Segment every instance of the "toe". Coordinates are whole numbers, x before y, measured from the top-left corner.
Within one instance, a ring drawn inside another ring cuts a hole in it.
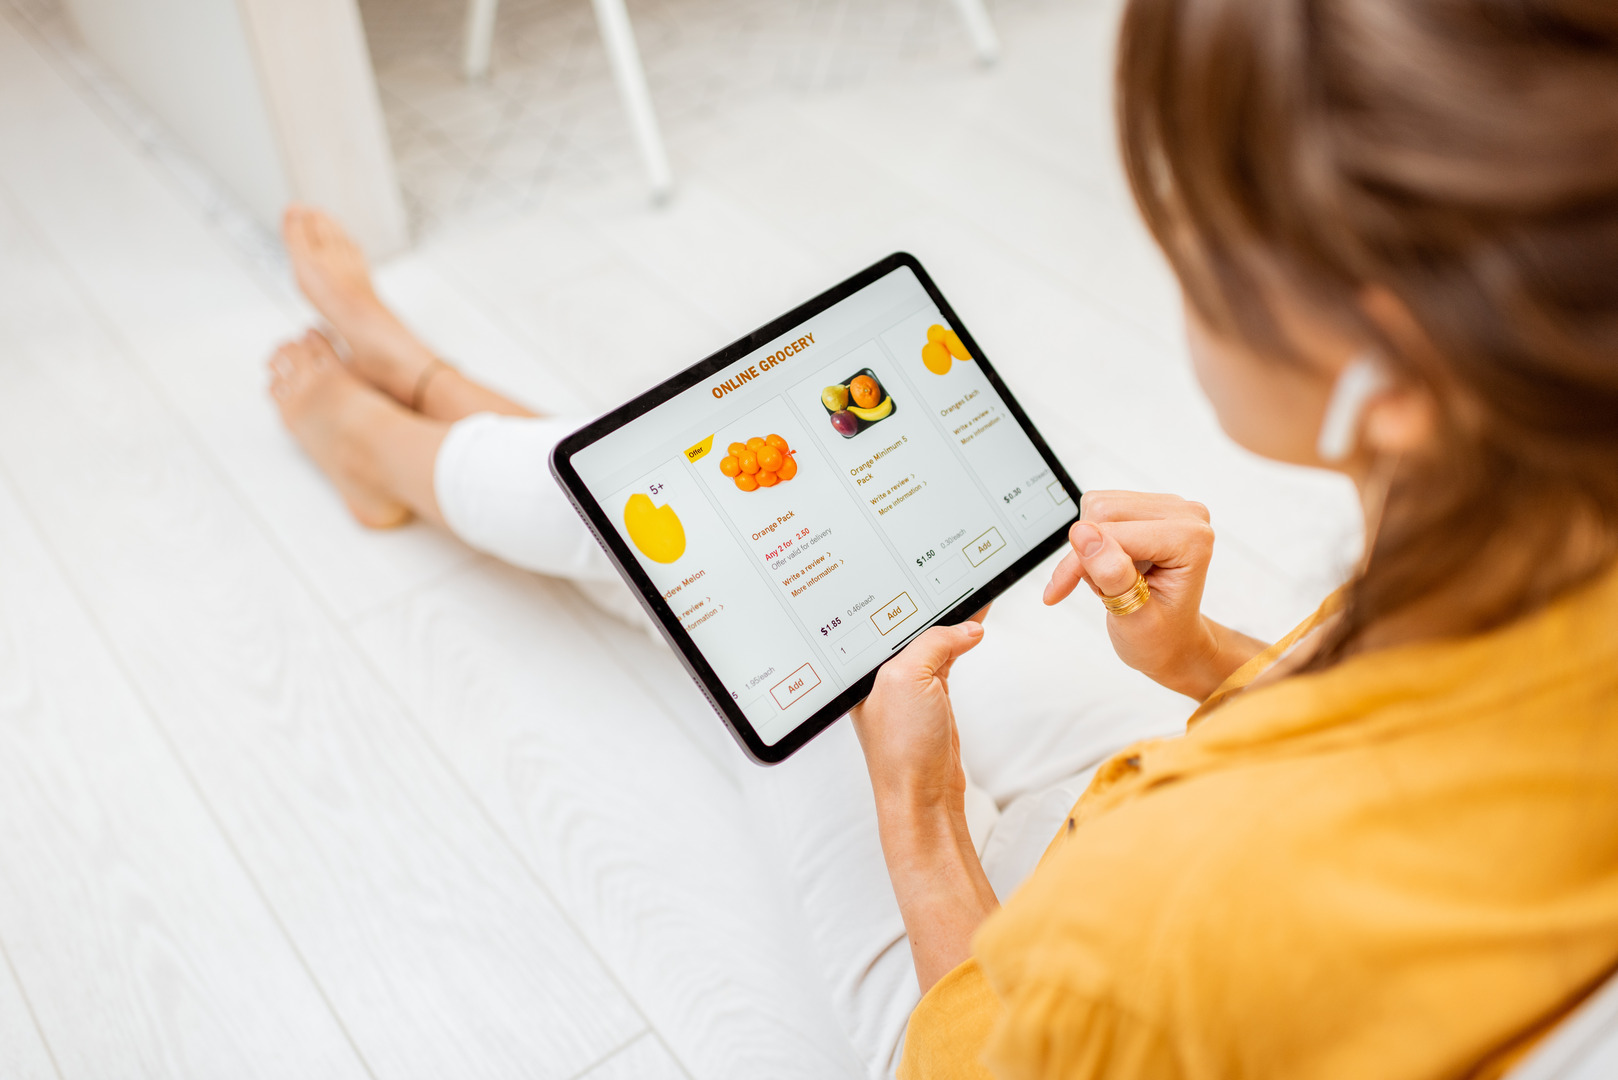
[[[339,242],[342,238],[341,230],[337,226],[334,220],[327,215],[319,211],[311,211],[309,217],[313,233],[318,242],[324,246],[331,246]]]
[[[271,361],[271,370],[285,382],[289,389],[294,389],[311,366],[311,350],[301,341],[286,342],[278,348]]]
[[[320,238],[320,244],[329,251],[335,254],[339,253],[346,257],[363,260],[359,247],[340,222],[331,216],[319,211],[311,211],[311,218]]]
[[[290,345],[283,345],[273,353],[267,364],[270,375],[270,393],[279,401],[284,401],[292,394],[295,365]]]
[[[312,358],[314,365],[318,368],[341,362],[334,348],[328,338],[318,330],[312,328],[306,332],[303,342]]]
[[[273,372],[284,377],[292,374],[294,367],[295,343],[286,343],[277,348],[270,358],[268,365]]]

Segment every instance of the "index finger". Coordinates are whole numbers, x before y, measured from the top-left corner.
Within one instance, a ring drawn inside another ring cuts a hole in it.
[[[1127,555],[1138,564],[1151,564],[1171,569],[1187,566],[1205,565],[1211,560],[1215,535],[1212,526],[1200,519],[1180,519],[1163,520],[1133,520],[1109,522],[1095,526],[1099,531],[1115,540]]]

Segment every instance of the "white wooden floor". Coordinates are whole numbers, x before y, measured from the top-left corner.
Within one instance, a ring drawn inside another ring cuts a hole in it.
[[[505,569],[420,526],[380,535],[359,530],[279,428],[264,393],[262,357],[309,314],[206,219],[16,22],[0,16],[0,952],[0,1077],[738,1078],[851,1076],[854,1071],[794,922],[791,897],[759,856],[729,740],[662,647],[600,616],[566,586]],[[681,188],[667,210],[643,205],[640,178],[551,184],[541,206],[473,232],[447,233],[383,270],[384,291],[444,354],[549,410],[605,407],[896,247],[921,256],[1083,485],[1169,489],[1209,503],[1221,538],[1207,601],[1213,613],[1257,634],[1279,634],[1313,606],[1351,557],[1351,509],[1340,484],[1252,460],[1219,436],[1183,362],[1173,285],[1133,219],[1109,143],[1106,58],[1114,15],[1112,0],[1084,0],[1001,24],[1006,59],[999,71],[863,83],[856,91],[724,108],[672,147]],[[1038,619],[1037,589],[1019,589],[996,618]]]

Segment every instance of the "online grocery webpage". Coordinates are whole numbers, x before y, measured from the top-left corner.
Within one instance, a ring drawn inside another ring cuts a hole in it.
[[[772,745],[945,612],[1018,559],[1074,513],[1072,501],[910,269],[901,267],[573,456],[572,464],[764,742]]]

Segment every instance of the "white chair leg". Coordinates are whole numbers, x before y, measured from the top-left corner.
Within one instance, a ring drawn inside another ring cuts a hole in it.
[[[955,4],[966,26],[967,31],[980,62],[985,66],[992,65],[998,58],[1000,45],[995,30],[982,0],[955,0]]]
[[[463,75],[469,81],[478,81],[485,77],[489,71],[498,0],[469,0],[463,43]]]
[[[661,135],[627,12],[623,0],[593,0],[600,30],[617,86],[629,119],[632,132],[649,175],[653,200],[660,203],[668,197],[672,187],[672,178]]]

